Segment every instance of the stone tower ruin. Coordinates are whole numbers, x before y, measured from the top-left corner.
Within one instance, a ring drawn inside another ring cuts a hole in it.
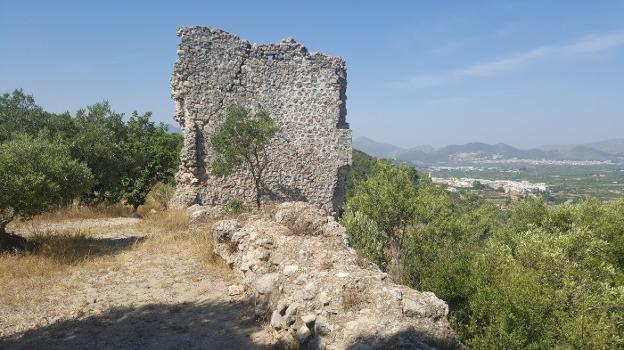
[[[215,154],[210,145],[210,139],[225,119],[227,107],[236,104],[245,107],[253,113],[262,110],[267,111],[281,130],[268,147],[270,163],[266,171],[263,200],[288,201],[305,201],[317,204],[329,212],[337,213],[344,202],[346,174],[351,161],[351,131],[346,120],[346,73],[345,62],[339,58],[308,52],[306,48],[292,39],[285,39],[276,44],[257,45],[221,30],[195,26],[177,30],[180,42],[171,82],[172,95],[176,110],[175,118],[181,125],[184,138],[180,169],[177,175],[177,189],[172,202],[180,206],[196,204],[220,207],[236,198],[251,204],[255,197],[253,182],[246,169],[241,168],[237,173],[222,179],[211,175],[211,164]]]

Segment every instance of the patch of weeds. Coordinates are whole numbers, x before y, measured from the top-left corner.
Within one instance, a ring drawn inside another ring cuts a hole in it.
[[[343,287],[341,296],[342,300],[343,307],[345,311],[355,310],[359,310],[361,305],[367,303],[367,299],[365,295],[365,289],[359,286],[351,285],[347,285]]]
[[[242,200],[238,199],[233,199],[228,202],[223,211],[227,214],[240,214],[248,210],[247,206],[245,204]]]

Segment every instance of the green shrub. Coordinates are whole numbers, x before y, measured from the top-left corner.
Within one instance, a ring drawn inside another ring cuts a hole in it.
[[[245,204],[242,200],[238,199],[231,199],[227,204],[224,210],[226,214],[239,214],[246,211],[247,209],[246,205]]]
[[[346,227],[349,243],[355,248],[382,268],[387,264],[384,258],[384,247],[386,246],[387,238],[374,222],[364,214],[360,212],[354,212],[351,210],[347,210],[342,217],[342,224]]]
[[[347,200],[342,222],[346,227],[351,245],[381,266],[390,268],[386,249],[399,247],[402,279],[413,287],[431,291],[449,303],[451,322],[469,347],[481,349],[603,349],[624,347],[624,200],[616,203],[600,203],[594,200],[587,201],[576,207],[560,205],[548,206],[540,198],[528,198],[514,206],[510,212],[503,212],[490,203],[470,193],[451,194],[428,181],[411,181],[406,170],[379,160],[372,175],[366,175],[353,183],[352,195]]]
[[[50,142],[42,138],[34,138],[23,135],[15,137],[10,141],[0,144],[0,234],[4,233],[5,226],[15,217],[28,218],[59,205],[67,204],[76,197],[89,190],[93,180],[92,174],[86,165],[75,160],[70,157],[68,148],[62,144]]]
[[[380,162],[377,166],[374,174],[362,181],[356,183],[356,190],[345,206],[345,211],[359,212],[374,222],[377,227],[388,236],[400,235],[402,231],[414,218],[416,186],[408,168],[404,166],[394,166],[387,162]]]
[[[179,163],[179,154],[183,140],[181,135],[169,133],[166,125],[151,122],[151,113],[140,114],[136,112],[125,122],[123,114],[114,112],[107,102],[100,102],[80,110],[73,116],[68,113],[56,114],[47,112],[35,104],[33,97],[25,94],[22,90],[16,90],[11,94],[0,95],[0,142],[6,142],[18,134],[44,138],[53,143],[65,144],[72,158],[87,165],[91,171],[93,178],[90,190],[83,193],[82,198],[86,203],[118,202],[122,200],[135,208],[144,203],[148,193],[157,182],[172,182]]]

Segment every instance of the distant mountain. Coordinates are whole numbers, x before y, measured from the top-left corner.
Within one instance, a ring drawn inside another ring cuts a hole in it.
[[[624,155],[624,139],[612,139],[608,140],[578,145],[573,144],[553,145],[549,145],[541,146],[540,149],[547,150],[554,150],[559,151],[564,153],[573,150],[574,148],[583,147],[589,148],[611,155]]]
[[[353,140],[353,148],[360,150],[370,155],[380,158],[394,158],[403,153],[411,151],[433,152],[435,148],[429,145],[421,145],[408,149],[403,148],[390,144],[378,142],[367,137],[362,136]]]
[[[595,148],[584,145],[575,146],[568,150],[562,150],[554,151],[559,154],[559,159],[572,160],[598,160],[600,161],[613,160],[618,157],[614,154],[613,154],[599,150]]]
[[[587,145],[573,145],[545,146],[541,148],[523,150],[506,144],[500,143],[494,145],[477,142],[459,145],[451,145],[436,149],[430,146],[423,146],[407,149],[388,144],[377,142],[369,138],[361,137],[354,141],[354,147],[367,153],[379,157],[392,157],[404,162],[429,164],[442,163],[457,163],[484,160],[495,160],[514,159],[547,160],[594,161],[616,160],[620,157],[616,154],[598,149],[599,148],[617,151],[619,146],[618,140],[613,140],[595,143],[596,147],[591,147]]]
[[[620,139],[614,139],[597,142],[583,145],[609,154],[624,155],[624,138]]]
[[[390,157],[405,151],[405,149],[394,145],[383,143],[378,142],[366,137],[361,136],[353,140],[353,148],[357,149],[375,157],[382,158]]]
[[[550,152],[536,149],[528,150],[521,150],[509,145],[501,143],[493,145],[476,142],[460,145],[450,145],[430,152],[416,151],[409,151],[398,155],[396,159],[407,162],[426,163],[457,162],[490,159],[508,159],[512,158],[529,159],[548,159],[554,157]]]

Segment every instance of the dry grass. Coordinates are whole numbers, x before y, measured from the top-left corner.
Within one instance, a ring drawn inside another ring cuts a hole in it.
[[[212,218],[202,222],[199,228],[195,229],[191,228],[189,215],[186,210],[180,209],[171,209],[163,212],[150,214],[137,225],[139,230],[143,231],[147,231],[152,233],[147,240],[140,245],[140,249],[144,249],[153,252],[159,252],[163,253],[184,250],[191,254],[193,258],[202,264],[214,267],[220,272],[229,276],[232,272],[225,262],[214,251],[211,227],[213,223],[221,218]]]
[[[385,254],[388,258],[388,262],[386,270],[391,280],[397,282],[395,283],[407,284],[406,273],[404,268],[405,264],[402,262],[402,255],[399,248],[395,246],[391,246],[385,250]]]
[[[326,271],[330,270],[333,266],[333,261],[327,260],[326,260],[321,263],[320,268],[321,271]]]
[[[19,275],[29,276],[36,275],[46,275],[60,269],[78,265],[96,258],[115,254],[124,249],[132,248],[136,243],[136,239],[105,239],[93,237],[95,231],[99,234],[102,230],[93,229],[87,230],[80,230],[52,232],[38,232],[27,238],[27,251],[15,253],[0,253],[0,283],[3,276],[17,277]]]
[[[95,270],[108,265],[113,265],[128,254],[165,254],[169,255],[186,254],[201,264],[215,268],[223,277],[233,276],[232,272],[223,260],[213,252],[212,235],[211,229],[191,230],[189,216],[185,210],[169,210],[148,215],[136,225],[121,227],[94,227],[60,230],[40,229],[35,225],[30,226],[27,237],[27,250],[20,253],[0,253],[0,302],[17,307],[27,300],[42,300],[51,288],[59,287],[67,274],[71,274],[79,266],[81,272]],[[90,208],[82,208],[63,211],[68,214],[68,219],[104,218],[114,214],[115,210],[105,209],[103,213]],[[37,220],[39,226],[45,227],[46,223],[58,223],[61,219],[61,211],[39,216]],[[146,239],[122,238],[118,235],[120,229],[126,235],[145,236]],[[218,219],[210,219],[209,225]]]
[[[64,275],[74,267],[87,265],[97,267],[125,249],[131,249],[137,244],[134,239],[119,240],[101,239],[91,237],[91,233],[78,230],[71,232],[57,232],[37,233],[27,239],[27,250],[19,253],[0,253],[0,299],[7,305],[19,305],[26,299],[46,298],[44,291],[57,285]]]
[[[185,233],[189,231],[190,227],[190,219],[186,210],[182,209],[171,209],[163,212],[151,213],[145,216],[143,220],[139,223],[138,228],[145,231],[160,233]]]
[[[191,242],[191,252],[196,260],[203,264],[209,265],[215,268],[224,276],[233,276],[233,272],[224,260],[218,255],[214,251],[213,241],[211,232],[202,232],[191,236],[190,240]]]
[[[36,223],[56,222],[70,220],[104,218],[121,217],[133,217],[135,215],[130,207],[117,204],[119,205],[77,206],[73,206],[59,209],[54,211],[43,213],[33,218],[32,221]]]
[[[368,302],[366,298],[364,290],[360,287],[347,285],[344,286],[341,294],[342,304],[345,311],[355,310],[359,310],[362,305]]]
[[[150,192],[146,198],[145,203],[142,205],[138,207],[136,214],[141,217],[146,217],[153,213],[152,210],[159,212],[164,211],[167,209],[153,197],[155,196],[153,196]]]

